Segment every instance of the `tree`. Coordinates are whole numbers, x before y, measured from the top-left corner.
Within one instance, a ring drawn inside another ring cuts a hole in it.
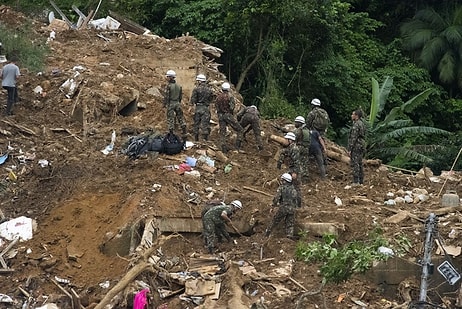
[[[453,10],[447,10],[447,12],[441,14],[430,8],[425,9],[418,11],[412,20],[403,24],[401,30],[403,41],[403,48],[414,53],[414,59],[422,66],[431,72],[435,80],[445,86],[452,97],[459,97],[462,93],[462,6],[458,6]]]
[[[433,160],[424,154],[441,146],[427,144],[422,136],[443,135],[449,135],[450,133],[444,130],[427,126],[416,126],[413,122],[407,115],[412,112],[415,108],[424,102],[434,90],[430,88],[421,92],[401,105],[394,107],[382,120],[380,117],[393,86],[393,79],[387,76],[380,87],[378,81],[372,77],[372,90],[370,111],[368,121],[369,128],[367,139],[367,151],[368,157],[380,158],[386,162],[392,161],[398,158],[405,164],[414,161],[426,164]]]

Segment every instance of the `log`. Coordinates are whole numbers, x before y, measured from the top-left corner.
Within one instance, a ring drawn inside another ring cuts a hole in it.
[[[260,190],[245,186],[243,186],[243,189],[249,190],[254,192],[258,193],[271,197],[272,197],[274,196],[270,194],[263,191],[260,191]]]
[[[284,137],[276,135],[271,134],[269,138],[269,139],[278,143],[284,146],[287,146],[288,145],[288,141]]]
[[[169,235],[171,236],[156,239],[156,243],[152,247],[148,249],[143,253],[141,257],[142,261],[138,264],[129,270],[123,278],[112,288],[94,308],[95,309],[102,309],[111,302],[111,300],[129,284],[140,274],[144,271],[153,268],[164,272],[168,277],[168,273],[158,266],[147,262],[148,259],[157,248],[170,238],[178,237],[180,235]]]

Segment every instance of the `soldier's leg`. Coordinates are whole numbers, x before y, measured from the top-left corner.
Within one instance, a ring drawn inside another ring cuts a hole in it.
[[[203,219],[204,232],[205,244],[209,252],[210,253],[214,253],[213,252],[215,248],[216,236],[215,229],[215,225],[212,221],[207,218]]]
[[[196,107],[196,110],[194,114],[194,118],[193,131],[195,141],[198,141],[199,137],[199,130],[200,120],[201,116],[199,112]]]
[[[325,178],[326,174],[324,162],[324,157],[322,152],[321,149],[316,149],[316,151],[314,153],[315,159],[320,173],[320,177],[323,179]]]
[[[253,130],[258,149],[261,150],[263,150],[263,146],[261,136],[261,129],[260,127],[259,120],[257,119],[252,122],[251,127]]]
[[[353,150],[352,149],[350,161],[351,159],[351,165],[353,177],[353,183],[358,185],[359,181],[360,168],[359,164],[358,159],[358,154],[356,150]]]
[[[235,130],[237,134],[236,141],[236,147],[238,150],[240,149],[243,137],[243,129],[241,125],[230,115],[229,119],[228,120],[229,125]]]
[[[167,108],[167,122],[168,130],[171,132],[173,132],[175,125],[175,113],[174,109],[169,106]]]
[[[295,216],[293,211],[288,211],[286,214],[285,218],[285,222],[286,236],[290,238],[294,236],[294,230],[295,220]]]
[[[182,134],[185,135],[187,134],[186,125],[186,124],[183,112],[180,104],[179,103],[175,105],[175,110],[176,116],[182,130]]]
[[[201,119],[201,127],[202,135],[204,140],[208,140],[208,138],[210,134],[210,119],[211,117],[210,112],[207,107],[207,110],[205,110],[202,112]]]
[[[225,153],[229,150],[228,149],[226,145],[226,132],[227,124],[225,119],[223,115],[220,115],[219,118],[219,139],[221,148],[224,153]]]
[[[265,236],[269,236],[270,235],[272,230],[275,226],[279,224],[284,217],[284,214],[280,207],[279,207],[270,224],[267,228],[265,232]]]
[[[363,164],[362,160],[363,161],[364,152],[362,151],[360,151],[358,158],[358,182],[361,184],[363,184],[364,180],[364,175]]]

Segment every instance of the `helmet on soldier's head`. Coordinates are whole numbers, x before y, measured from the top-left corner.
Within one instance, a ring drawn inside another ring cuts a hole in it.
[[[283,137],[286,139],[294,141],[296,140],[296,137],[294,133],[293,132],[289,132]]]
[[[257,106],[253,105],[252,105],[249,107],[256,109],[257,109]]]
[[[321,101],[319,99],[315,98],[311,101],[311,104],[317,106],[321,106]]]
[[[196,81],[201,81],[205,82],[206,80],[206,78],[204,74],[199,74],[198,76],[197,74]]]
[[[294,121],[297,122],[302,123],[300,124],[305,124],[305,118],[301,116],[297,116]]]
[[[242,209],[242,204],[239,200],[235,200],[230,203],[230,204],[239,209]]]
[[[226,82],[222,84],[222,90],[227,91],[230,89],[230,84]]]
[[[176,72],[172,70],[168,70],[166,73],[166,76],[169,77],[176,77]]]
[[[284,173],[283,175],[282,173],[281,179],[282,179],[288,182],[292,182],[292,176],[288,173]]]

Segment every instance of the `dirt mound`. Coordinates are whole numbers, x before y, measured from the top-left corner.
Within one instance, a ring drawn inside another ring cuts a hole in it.
[[[248,136],[242,152],[230,152],[224,160],[214,145],[219,136],[215,127],[210,142],[199,144],[176,156],[150,154],[133,161],[119,151],[129,137],[152,129],[165,134],[166,123],[161,94],[166,69],[174,69],[184,92],[185,112],[189,129],[192,123],[192,112],[187,106],[197,73],[205,73],[216,89],[226,78],[216,69],[218,65],[201,51],[205,44],[189,36],[173,39],[136,35],[122,31],[99,32],[87,30],[58,32],[55,40],[49,43],[52,52],[47,61],[47,69],[37,75],[23,70],[19,88],[21,100],[14,108],[14,115],[0,120],[0,142],[4,153],[8,152],[10,159],[0,167],[5,177],[1,180],[2,210],[7,219],[25,216],[36,220],[37,228],[33,238],[16,246],[14,257],[7,259],[8,267],[13,270],[1,275],[0,292],[18,300],[18,309],[28,294],[40,306],[47,296],[63,308],[71,308],[70,298],[63,291],[75,290],[84,306],[97,303],[136,265],[142,261],[136,248],[146,244],[143,234],[152,224],[158,233],[152,240],[156,245],[156,255],[162,266],[139,274],[138,280],[150,285],[152,308],[165,303],[170,308],[183,308],[194,305],[176,295],[161,299],[156,291],[180,289],[165,275],[192,269],[192,263],[206,256],[200,232],[200,213],[204,202],[210,199],[241,200],[245,207],[234,219],[246,233],[233,243],[221,244],[219,248],[228,270],[222,279],[220,296],[216,302],[208,299],[203,308],[248,308],[262,297],[270,308],[293,307],[305,290],[316,290],[322,280],[317,272],[318,266],[293,260],[296,242],[283,238],[280,228],[268,240],[262,235],[272,216],[269,211],[280,170],[276,169],[275,158],[281,146],[269,140],[270,134],[279,134],[269,122],[263,122],[265,153],[259,153],[252,136]],[[436,197],[441,185],[420,177],[391,172],[378,166],[366,166],[366,185],[352,188],[349,165],[339,161],[329,160],[327,180],[320,180],[313,162],[312,181],[302,187],[303,207],[297,215],[297,226],[302,227],[305,222],[335,223],[340,232],[339,241],[343,243],[356,239],[364,239],[379,223],[389,239],[403,232],[415,246],[421,246],[423,223],[410,217],[395,223],[386,223],[385,219],[405,208],[419,218],[425,218],[427,211],[440,208]],[[350,299],[337,303],[339,295],[345,294],[369,304],[369,308],[384,308],[384,296],[377,285],[364,277],[355,277],[344,284],[330,285],[324,292],[324,301],[319,295],[305,298],[306,306],[326,302],[328,308],[344,308],[355,305]],[[389,209],[383,205],[388,193],[415,189],[425,189],[432,198]],[[197,157],[207,155],[215,161],[215,168],[198,168],[201,176],[180,174],[173,167],[184,161],[186,155]],[[242,275],[236,267],[244,262],[256,268],[257,273],[269,275],[275,269],[289,267],[291,273],[261,280]],[[133,295],[127,289],[115,302],[119,307],[130,306]],[[115,149],[106,156],[101,152],[111,141],[112,132],[116,133]],[[39,25],[36,34],[48,37],[46,25]],[[441,235],[448,235],[452,224],[440,228]],[[412,258],[421,255],[420,248],[408,253]],[[60,279],[70,280],[70,284],[58,287]],[[308,233],[307,240],[319,239],[315,233]],[[458,182],[448,182],[452,189],[458,190]],[[75,83],[76,91],[62,84]],[[132,292],[141,289],[133,280]],[[342,200],[341,206],[334,203],[336,196]],[[0,99],[6,103],[6,95],[2,92]],[[37,93],[33,91],[38,85],[43,89]],[[228,163],[233,169],[224,171]],[[446,222],[457,223],[454,217]],[[453,238],[450,244],[459,245]]]

